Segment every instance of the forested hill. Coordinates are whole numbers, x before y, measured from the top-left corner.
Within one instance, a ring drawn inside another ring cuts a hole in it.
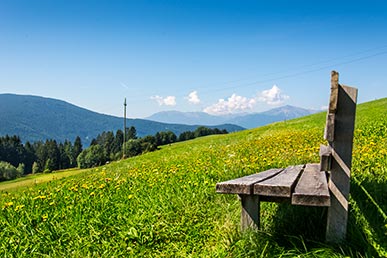
[[[84,145],[89,145],[90,141],[103,131],[115,131],[123,128],[123,119],[118,117],[111,116],[98,113],[73,105],[64,101],[54,99],[35,96],[31,96],[10,94],[0,94],[0,136],[9,135],[17,135],[21,137],[22,141],[33,141],[52,139],[62,142],[66,139],[72,141],[79,135]],[[198,126],[175,124],[169,124],[140,119],[127,119],[127,127],[134,126],[137,131],[137,135],[141,137],[148,135],[153,135],[161,131],[171,131],[178,135],[185,131],[194,131]],[[208,126],[212,128],[226,129],[229,132],[244,130],[239,126],[228,124],[215,126]]]

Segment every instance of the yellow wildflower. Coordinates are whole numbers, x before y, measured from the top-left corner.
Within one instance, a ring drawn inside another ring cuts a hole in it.
[[[18,211],[25,207],[25,205],[18,205],[15,207],[15,211]]]
[[[10,202],[6,202],[4,206],[4,208],[7,208],[13,206],[14,203],[12,201]]]
[[[40,199],[46,199],[46,196],[44,195],[40,195],[35,197],[34,196],[33,200]]]
[[[48,215],[46,214],[42,216],[42,221],[46,221],[48,219]]]
[[[82,184],[82,186],[81,187],[85,189],[89,189],[89,186],[86,184]]]

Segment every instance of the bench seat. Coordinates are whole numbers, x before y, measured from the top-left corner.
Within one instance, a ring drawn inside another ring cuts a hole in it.
[[[288,201],[295,205],[318,206],[330,207],[330,197],[327,180],[326,173],[320,171],[320,164],[307,164],[303,165],[291,166],[284,169],[272,169],[255,174],[223,182],[216,183],[216,193],[247,195],[258,195],[261,201],[271,201],[275,202]]]

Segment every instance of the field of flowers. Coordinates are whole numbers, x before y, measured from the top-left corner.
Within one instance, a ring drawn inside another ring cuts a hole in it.
[[[323,136],[325,113],[232,134],[205,137],[164,147],[159,151],[88,170],[75,176],[35,185],[0,192],[0,257],[7,257],[223,257],[324,256],[334,257],[357,256],[362,257],[387,256],[387,98],[358,106],[353,158],[353,175],[351,185],[350,213],[347,242],[340,246],[331,246],[323,243],[326,210],[322,208],[310,208],[294,207],[284,204],[263,203],[261,207],[262,229],[257,233],[239,231],[240,205],[236,196],[215,194],[215,183],[271,168],[318,161],[319,144],[324,143]]]

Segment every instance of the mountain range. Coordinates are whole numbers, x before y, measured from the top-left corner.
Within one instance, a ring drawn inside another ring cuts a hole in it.
[[[145,118],[154,121],[166,123],[175,123],[179,122],[185,124],[191,125],[198,124],[206,125],[227,124],[234,124],[246,128],[253,128],[265,125],[274,122],[287,120],[304,116],[319,112],[319,111],[307,109],[287,105],[259,113],[247,114],[246,113],[229,115],[217,116],[202,112],[190,112],[168,111],[159,112]]]
[[[123,118],[97,113],[74,105],[61,100],[54,99],[35,96],[8,94],[0,94],[0,136],[9,135],[18,135],[23,142],[29,141],[32,142],[42,140],[53,139],[63,143],[66,139],[73,142],[77,136],[81,137],[83,145],[88,146],[93,138],[104,131],[116,131],[123,128]],[[172,131],[178,136],[185,131],[194,131],[199,125],[190,125],[179,123],[165,123],[143,119],[127,119],[127,127],[134,126],[139,137],[150,135],[154,135],[158,132],[165,131]],[[229,132],[239,131],[245,128],[236,125],[228,124],[220,124],[207,127],[214,128],[225,129]]]

